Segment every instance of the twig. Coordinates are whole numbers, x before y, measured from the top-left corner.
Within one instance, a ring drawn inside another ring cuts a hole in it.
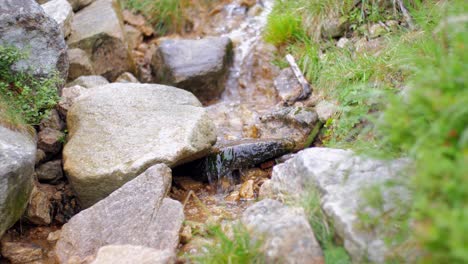
[[[295,98],[290,101],[294,102],[299,100],[303,100],[308,98],[312,92],[310,85],[307,81],[296,63],[294,58],[291,54],[287,54],[286,56],[286,60],[287,60],[296,78],[301,85],[302,86],[302,90],[300,94]]]
[[[406,8],[403,3],[402,0],[395,0],[398,2],[399,8],[402,12],[405,19],[410,29],[413,30],[415,29],[415,27],[411,16]]]

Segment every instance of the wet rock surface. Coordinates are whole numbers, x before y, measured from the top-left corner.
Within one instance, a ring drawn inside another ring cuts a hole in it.
[[[121,73],[133,70],[133,62],[127,44],[124,32],[120,4],[115,0],[97,0],[75,14],[72,25],[72,33],[67,41],[69,48],[79,48],[85,51],[88,55],[90,59],[95,73],[101,75],[110,80],[115,80]]]
[[[26,208],[27,203],[33,186],[33,177],[36,149],[35,140],[31,135],[25,134],[11,130],[0,125],[0,237],[3,235],[4,231],[14,224],[20,217]]]
[[[370,229],[361,228],[359,213],[366,213],[373,217],[389,216],[395,211],[397,204],[409,202],[410,194],[401,184],[397,184],[392,187],[387,186],[382,194],[383,205],[378,210],[369,206],[364,197],[363,193],[370,188],[378,188],[388,182],[399,182],[398,173],[410,163],[406,160],[384,161],[360,157],[348,150],[320,148],[312,148],[300,152],[283,164],[276,166],[273,171],[272,180],[263,188],[270,188],[263,191],[270,196],[281,200],[294,198],[298,198],[311,188],[315,188],[321,195],[321,207],[334,224],[336,232],[344,241],[344,246],[355,262],[361,262],[365,258],[376,263],[384,263],[386,254],[385,231],[377,226]]]
[[[39,181],[42,182],[54,182],[62,178],[63,176],[62,164],[62,160],[54,160],[45,163],[39,166],[36,170],[36,175]]]
[[[227,142],[220,145],[216,145],[211,154],[204,158],[191,164],[187,165],[187,170],[198,179],[213,182],[223,177],[232,176],[232,173],[243,168],[248,168],[284,154],[290,151],[294,148],[294,143],[288,140],[266,140],[260,139],[258,140],[252,139],[250,140],[244,140]]]
[[[275,200],[266,199],[256,203],[245,210],[240,221],[254,234],[254,239],[263,239],[266,263],[300,263],[321,264],[325,263],[321,249],[310,226],[304,211],[300,208],[294,208],[288,207]]]
[[[174,251],[179,241],[179,233],[184,217],[182,205],[178,202],[165,197],[170,187],[172,178],[170,168],[161,164],[152,167],[98,203],[74,216],[68,223],[63,226],[56,248],[56,253],[59,260],[64,263],[72,259],[81,260],[95,256],[101,247],[114,244],[124,244],[149,247],[154,249]]]
[[[12,68],[17,71],[29,71],[36,76],[43,77],[51,75],[54,71],[58,71],[63,79],[67,79],[68,69],[67,47],[60,28],[57,23],[51,17],[47,16],[42,7],[33,0],[3,0],[0,6],[0,45],[11,45],[21,50],[27,50],[31,53],[26,59],[22,59],[15,63]]]
[[[198,158],[206,154],[215,142],[216,138],[215,129],[198,100],[191,94],[183,90],[172,87],[153,84],[130,84],[117,83],[88,90],[86,96],[79,98],[68,112],[67,121],[69,132],[69,140],[63,151],[64,163],[64,169],[66,173],[84,206],[88,207],[106,196],[153,164],[162,163],[173,166]]]
[[[226,80],[229,65],[232,60],[232,44],[230,39],[226,37],[209,37],[204,39],[194,40],[186,40],[168,39],[162,40],[152,58],[152,66],[155,73],[155,82],[160,82],[175,86],[193,92],[201,101],[207,101],[218,98],[224,90],[224,83]]]

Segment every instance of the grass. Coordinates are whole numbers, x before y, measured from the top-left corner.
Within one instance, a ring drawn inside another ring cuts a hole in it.
[[[261,250],[262,240],[253,241],[247,229],[241,225],[233,225],[232,236],[225,233],[219,225],[211,227],[208,230],[209,236],[214,242],[206,246],[206,251],[200,255],[192,257],[193,263],[214,264],[247,264],[245,263],[254,264],[266,263]]]
[[[220,2],[216,0],[120,0],[124,8],[132,11],[144,15],[149,22],[153,25],[156,32],[159,36],[170,34],[183,32],[189,23],[190,17],[186,14],[185,10],[189,7],[195,6],[202,9],[209,7],[214,3]]]
[[[326,264],[350,264],[351,261],[344,248],[336,244],[334,240],[335,234],[332,225],[330,225],[326,216],[320,206],[320,198],[318,193],[313,186],[310,186],[300,202],[301,207],[303,207],[308,217],[309,222],[314,232],[316,238],[322,248]]]
[[[25,57],[27,55],[13,47],[0,46],[0,119],[1,123],[11,128],[24,128],[28,125],[37,125],[42,119],[48,115],[50,109],[54,108],[58,100],[57,87],[62,83],[57,73],[53,73],[47,78],[37,78],[25,72],[13,72],[10,67],[17,61]]]

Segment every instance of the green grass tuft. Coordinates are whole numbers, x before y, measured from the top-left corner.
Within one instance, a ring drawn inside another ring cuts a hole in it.
[[[212,264],[223,264],[227,263],[234,264],[256,264],[265,263],[263,252],[261,252],[262,241],[260,240],[254,241],[245,227],[239,224],[234,226],[233,225],[232,236],[225,233],[220,226],[210,227],[208,231],[209,233],[209,237],[214,240],[213,244],[206,245],[206,251],[200,255],[193,257],[192,259],[195,263]]]

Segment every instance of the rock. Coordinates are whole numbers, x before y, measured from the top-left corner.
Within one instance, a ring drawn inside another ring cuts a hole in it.
[[[266,199],[256,203],[245,210],[242,216],[241,221],[252,234],[254,239],[263,239],[266,263],[296,263],[325,264],[321,248],[316,239],[303,210],[298,208],[293,208],[285,206],[277,201]]]
[[[44,130],[44,129],[48,128],[61,131],[65,129],[65,124],[60,117],[57,110],[53,109],[52,109],[47,117],[46,117],[42,120],[41,121],[39,125],[40,130]]]
[[[83,87],[86,88],[92,88],[110,83],[104,77],[97,75],[91,75],[89,76],[81,76],[66,85],[66,87],[70,87],[78,85]]]
[[[49,243],[53,243],[53,244],[57,242],[60,237],[61,231],[62,230],[59,230],[52,232],[48,234],[47,239],[47,240]]]
[[[240,195],[241,198],[246,199],[253,199],[254,197],[254,181],[252,180],[247,180],[247,181],[243,183],[239,191]]]
[[[42,5],[42,7],[47,15],[53,18],[58,24],[61,29],[63,35],[66,39],[70,35],[71,31],[71,25],[73,18],[74,13],[73,12],[72,7],[67,0],[52,0]]]
[[[274,82],[275,87],[278,93],[278,94],[282,101],[287,102],[297,97],[302,91],[302,86],[297,80],[291,68],[286,68],[282,70],[281,70],[280,74],[276,78]]]
[[[128,83],[139,83],[138,79],[132,74],[128,72],[125,72],[118,77],[115,82]]]
[[[92,3],[95,0],[68,0],[72,7],[75,12]]]
[[[62,178],[63,176],[62,165],[62,161],[60,160],[56,160],[48,162],[47,162],[43,164],[37,168],[36,173],[38,180],[42,182],[46,182],[55,181]]]
[[[4,231],[16,222],[23,213],[26,208],[27,204],[33,185],[33,177],[36,149],[36,144],[34,139],[30,136],[0,126],[0,237],[3,235]]]
[[[335,18],[329,18],[331,19],[326,19],[322,24],[321,31],[322,37],[326,39],[333,38],[337,38],[342,37],[345,31],[346,26],[343,20]]]
[[[153,264],[170,264],[175,263],[176,257],[174,253],[169,250],[158,250],[151,248],[139,246],[125,245],[111,245],[109,246],[105,246],[100,248],[98,252],[97,256],[95,260],[92,264],[126,264],[130,263]]]
[[[49,128],[45,128],[45,129],[40,131],[38,135],[38,142],[37,147],[43,150],[48,156],[52,156],[60,152],[65,138],[65,134],[63,132]]]
[[[265,161],[282,155],[290,151],[294,148],[294,144],[290,140],[276,139],[255,140],[244,140],[234,141],[217,146],[212,152],[211,154],[186,166],[187,173],[193,177],[200,179],[200,180],[212,182],[226,176],[232,175],[232,172],[244,168],[252,167]]]
[[[182,205],[177,201],[165,197],[170,190],[171,180],[171,172],[169,168],[161,163],[150,168],[143,173],[88,209],[82,211],[70,219],[68,223],[63,226],[56,248],[56,253],[60,263],[65,263],[73,257],[80,259],[95,255],[101,247],[114,244],[125,244],[148,247],[159,250],[168,250],[173,254],[179,242],[179,234],[184,218]]]
[[[369,28],[368,33],[369,31],[369,38],[373,39],[381,36],[387,33],[387,29],[383,26],[385,25],[377,24],[372,24],[374,25],[370,25]]]
[[[43,256],[43,252],[41,248],[37,245],[32,243],[14,242],[2,242],[1,246],[1,252],[3,256],[13,263],[17,264],[26,263],[30,263],[41,260]]]
[[[290,107],[280,108],[260,117],[261,122],[262,122],[259,128],[261,132],[262,138],[277,138],[275,139],[287,138],[291,140],[295,143],[295,150],[299,150],[304,148],[311,144],[315,137],[318,133],[322,123],[318,121],[318,116],[314,109],[308,107],[296,106],[292,106]]]
[[[391,217],[392,213],[401,211],[397,207],[399,203],[407,204],[410,200],[408,190],[397,184],[386,186],[382,194],[383,203],[379,212],[369,207],[367,202],[363,196],[363,192],[371,188],[377,187],[390,181],[398,182],[398,173],[409,165],[407,160],[384,161],[356,156],[352,151],[338,149],[312,148],[300,152],[293,158],[280,165],[275,166],[270,185],[272,196],[278,199],[299,199],[307,189],[310,191],[315,189],[321,194],[320,203],[322,208],[334,226],[336,232],[344,241],[345,248],[356,263],[362,263],[364,258],[376,263],[385,263],[386,249],[384,241],[386,234],[383,230],[377,227],[373,230],[364,230],[358,216],[359,212],[367,212],[371,215],[384,219]]]
[[[109,194],[153,164],[162,163],[173,166],[199,158],[207,154],[217,138],[214,127],[200,103],[193,95],[186,91],[172,87],[154,84],[145,84],[115,83],[95,88],[88,89],[86,95],[79,98],[68,112],[67,121],[69,132],[69,139],[63,152],[64,168],[67,175],[84,206],[88,207]]]
[[[342,49],[348,47],[352,45],[352,44],[348,38],[343,37],[339,39],[336,45],[337,47]]]
[[[226,37],[209,37],[199,40],[188,40],[166,39],[161,41],[152,59],[152,65],[155,76],[155,81],[175,86],[193,92],[201,101],[208,101],[216,98],[220,96],[224,89],[229,66],[232,60],[232,44],[230,39]]]
[[[91,62],[87,53],[81,49],[75,48],[73,49],[69,49],[68,51],[68,55],[70,64],[69,69],[68,80],[76,80],[74,79],[81,77],[79,76],[93,75],[94,71]],[[104,79],[106,78],[101,77]]]
[[[239,201],[240,199],[240,195],[239,191],[234,191],[232,192],[228,195],[225,197],[225,201],[230,202],[234,202],[234,203]]]
[[[62,95],[59,102],[57,106],[59,112],[62,117],[66,117],[68,111],[74,103],[80,96],[85,94],[87,89],[81,86],[77,85],[71,87],[67,87],[62,90]]]
[[[137,27],[140,27],[145,25],[146,23],[146,21],[142,14],[135,14],[133,13],[129,10],[125,10],[122,12],[124,21],[130,25]]]
[[[49,195],[45,192],[38,188],[39,187],[34,186],[27,209],[25,213],[26,219],[30,222],[37,225],[48,225],[52,222],[51,215],[51,204]]]
[[[124,28],[129,48],[131,50],[135,49],[143,40],[143,36],[141,32],[136,28],[132,26],[128,25],[125,25]]]
[[[16,62],[12,67],[15,71],[27,71],[38,77],[43,77],[50,76],[53,72],[58,71],[63,79],[66,79],[68,68],[67,47],[60,29],[56,22],[46,14],[39,4],[32,0],[2,0],[0,7],[0,45],[11,45],[25,52],[29,52],[29,56]]]
[[[130,53],[128,49],[123,28],[123,23],[121,19],[121,11],[119,2],[116,0],[97,0],[87,6],[75,15],[72,25],[72,33],[67,41],[70,48],[79,48],[85,51],[88,55],[91,61],[95,74],[104,76],[107,80],[115,80],[121,73],[133,70],[133,64]]]
[[[46,154],[43,150],[39,149],[36,150],[35,160],[35,164],[36,166],[42,163],[46,158]]]
[[[192,235],[192,229],[190,225],[185,225],[182,229],[180,233],[180,241],[182,244],[186,244],[191,240],[193,236]]]
[[[321,101],[316,105],[315,110],[318,116],[318,118],[321,122],[325,123],[329,119],[338,111],[338,106],[330,102],[326,101]]]

